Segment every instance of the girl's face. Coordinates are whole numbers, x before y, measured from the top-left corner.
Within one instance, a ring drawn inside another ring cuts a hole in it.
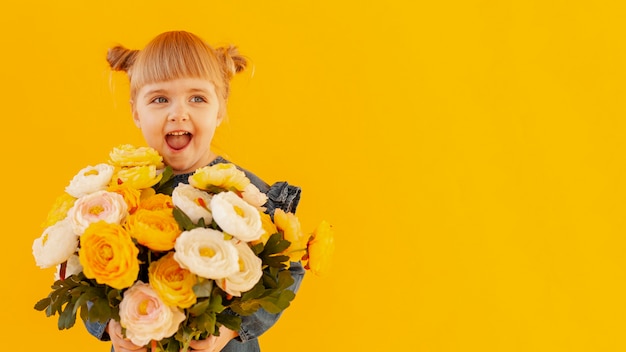
[[[216,128],[221,122],[222,117],[219,116],[220,104],[213,83],[205,79],[193,78],[183,78],[174,80],[148,84],[139,89],[135,101],[131,102],[135,124],[140,128],[148,145],[158,151],[163,157],[166,164],[172,167],[175,173],[188,173],[206,165],[215,158],[210,149],[212,139]]]

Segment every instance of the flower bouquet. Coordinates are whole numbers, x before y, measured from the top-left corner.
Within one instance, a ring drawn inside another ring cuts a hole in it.
[[[304,234],[296,215],[276,209],[272,217],[265,213],[266,196],[234,164],[218,164],[199,169],[184,183],[173,186],[173,171],[162,163],[162,158],[153,148],[122,145],[111,150],[109,162],[84,168],[74,177],[49,212],[42,235],[33,242],[33,252],[37,265],[42,268],[56,267],[56,280],[49,295],[36,303],[35,308],[49,316],[58,315],[58,329],[67,329],[74,326],[78,313],[83,321],[106,323],[111,319],[119,321],[126,337],[135,344],[148,346],[151,351],[187,351],[191,340],[218,334],[221,325],[237,331],[241,323],[241,316],[249,315],[262,308],[271,313],[278,313],[288,307],[295,294],[289,288],[294,280],[286,269],[292,261],[303,261],[307,270],[320,274],[326,270],[334,247],[331,226],[323,220],[312,234]]]

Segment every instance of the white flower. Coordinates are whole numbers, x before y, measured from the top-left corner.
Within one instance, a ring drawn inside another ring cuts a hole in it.
[[[223,239],[225,235],[221,232],[216,230],[205,228],[197,228],[184,232],[176,239],[174,259],[179,263],[182,268],[186,269],[199,276],[210,279],[219,279],[227,277],[239,270],[238,257],[238,252],[232,241]]]
[[[79,259],[78,255],[74,254],[68,258],[65,271],[65,278],[68,278],[69,276],[79,274],[83,269]],[[59,280],[60,278],[60,265],[62,264],[59,264],[55,273],[55,281]]]
[[[262,226],[260,215],[257,209],[249,204],[234,193],[232,192],[222,192],[212,197],[211,208],[214,219],[223,231],[235,237],[240,240],[247,241],[251,241],[259,239],[264,232]]]
[[[174,190],[172,194],[172,200],[174,205],[179,208],[191,219],[193,223],[197,223],[202,217],[205,224],[210,224],[212,220],[212,215],[208,208],[209,207],[212,196],[206,192],[198,189],[190,185],[180,183]]]
[[[261,211],[265,211],[265,208],[262,207],[267,201],[268,198],[266,194],[262,193],[254,184],[250,183],[245,188],[242,193],[242,198],[247,202]]]
[[[256,256],[247,243],[241,241],[235,244],[239,254],[239,271],[231,275],[224,279],[216,280],[216,284],[224,291],[233,296],[241,296],[241,293],[248,291],[253,288],[263,275],[262,268],[262,260]]]
[[[70,256],[76,252],[79,243],[78,236],[74,234],[71,224],[68,219],[64,219],[45,229],[41,237],[34,240],[32,247],[33,255],[35,258],[37,266],[41,268],[49,268],[65,262]]]
[[[105,191],[99,191],[87,195],[78,199],[68,213],[68,217],[70,220],[75,233],[80,236],[91,223],[102,221],[109,223],[116,223],[121,224],[127,215],[128,207],[123,197],[117,193]]]
[[[167,306],[149,285],[138,280],[134,285],[124,292],[124,295],[119,307],[120,323],[126,330],[126,336],[136,345],[143,346],[154,340],[160,340],[171,336],[175,334],[181,322],[185,321],[185,315],[179,308]]]
[[[67,193],[76,198],[79,198],[88,194],[105,189],[109,183],[114,172],[114,166],[102,163],[95,166],[89,166],[83,169],[76,174],[65,189]]]

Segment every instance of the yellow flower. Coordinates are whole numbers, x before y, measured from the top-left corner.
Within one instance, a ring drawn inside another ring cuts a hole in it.
[[[313,233],[313,237],[308,244],[308,261],[306,268],[310,270],[315,274],[320,275],[320,276],[326,274],[330,266],[332,256],[335,250],[334,235],[331,225],[325,221],[322,221]]]
[[[286,213],[281,209],[279,208],[275,210],[274,217],[274,223],[283,235],[283,238],[291,242],[290,247],[283,253],[289,256],[291,261],[297,262],[302,258],[305,253],[308,237],[302,232],[299,220],[293,213]]]
[[[59,221],[63,220],[67,216],[68,212],[73,206],[76,200],[77,199],[66,193],[64,193],[56,199],[51,209],[48,214],[46,221],[42,225],[43,229],[53,225]]]
[[[164,303],[170,306],[177,306],[181,308],[187,308],[196,303],[197,298],[193,291],[193,286],[197,283],[198,279],[196,275],[185,269],[181,268],[174,258],[174,252],[171,252],[157,261],[151,263],[149,267],[149,283],[162,299]]]
[[[158,169],[163,168],[162,158],[155,149],[148,147],[135,147],[129,144],[124,144],[113,149],[110,153],[110,164],[119,168],[139,166],[148,166],[153,165]]]
[[[204,190],[208,190],[213,187],[217,187],[229,190],[243,191],[250,182],[243,171],[236,168],[233,164],[223,163],[219,163],[214,165],[201,168],[197,170],[193,175],[189,177],[189,183],[196,188]]]
[[[263,243],[265,245],[270,236],[278,232],[278,230],[275,225],[272,221],[270,215],[263,212],[259,212],[261,218],[262,228],[264,232],[259,239],[251,242],[253,244]]]
[[[140,201],[141,193],[139,190],[131,187],[126,183],[119,184],[115,183],[110,185],[106,191],[117,193],[123,197],[125,202],[128,206],[129,212],[131,214],[135,212],[138,207]]]
[[[149,210],[170,210],[174,208],[172,197],[164,194],[158,193],[144,199],[142,199],[139,205],[139,208]]]
[[[149,210],[140,208],[128,218],[126,226],[131,236],[137,240],[137,242],[155,251],[167,251],[173,249],[177,238],[182,232],[173,216],[172,210]]]
[[[79,259],[86,277],[95,279],[99,284],[105,284],[117,289],[123,289],[131,286],[135,281],[139,272],[138,251],[131,238],[124,228],[118,224],[110,224],[102,221],[91,224],[80,237],[80,244]]]
[[[126,168],[116,169],[116,173],[114,174],[111,182],[119,184],[124,183],[128,185],[130,188],[143,189],[151,187],[159,182],[162,177],[162,173],[157,173],[157,169],[153,164],[148,166],[139,166]]]

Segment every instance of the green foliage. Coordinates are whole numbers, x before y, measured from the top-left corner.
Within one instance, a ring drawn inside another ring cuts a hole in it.
[[[200,218],[198,222],[194,223],[180,208],[174,207],[173,211],[173,215],[179,226],[183,231],[188,231],[197,228],[204,228],[209,227],[205,223],[203,218]]]
[[[80,316],[83,321],[89,320],[94,321],[105,322],[111,319],[119,320],[119,312],[118,307],[121,300],[121,291],[107,286],[96,283],[94,279],[87,279],[82,272],[78,274],[70,276],[64,280],[58,280],[51,286],[52,290],[50,294],[45,298],[37,302],[34,307],[37,311],[45,311],[47,316],[59,315],[58,324],[59,330],[68,329],[74,326],[77,314],[80,309]]]
[[[173,169],[168,165],[164,170],[162,174],[162,178],[158,184],[154,186],[156,193],[160,193],[168,195],[172,195],[174,188],[174,178]]]

